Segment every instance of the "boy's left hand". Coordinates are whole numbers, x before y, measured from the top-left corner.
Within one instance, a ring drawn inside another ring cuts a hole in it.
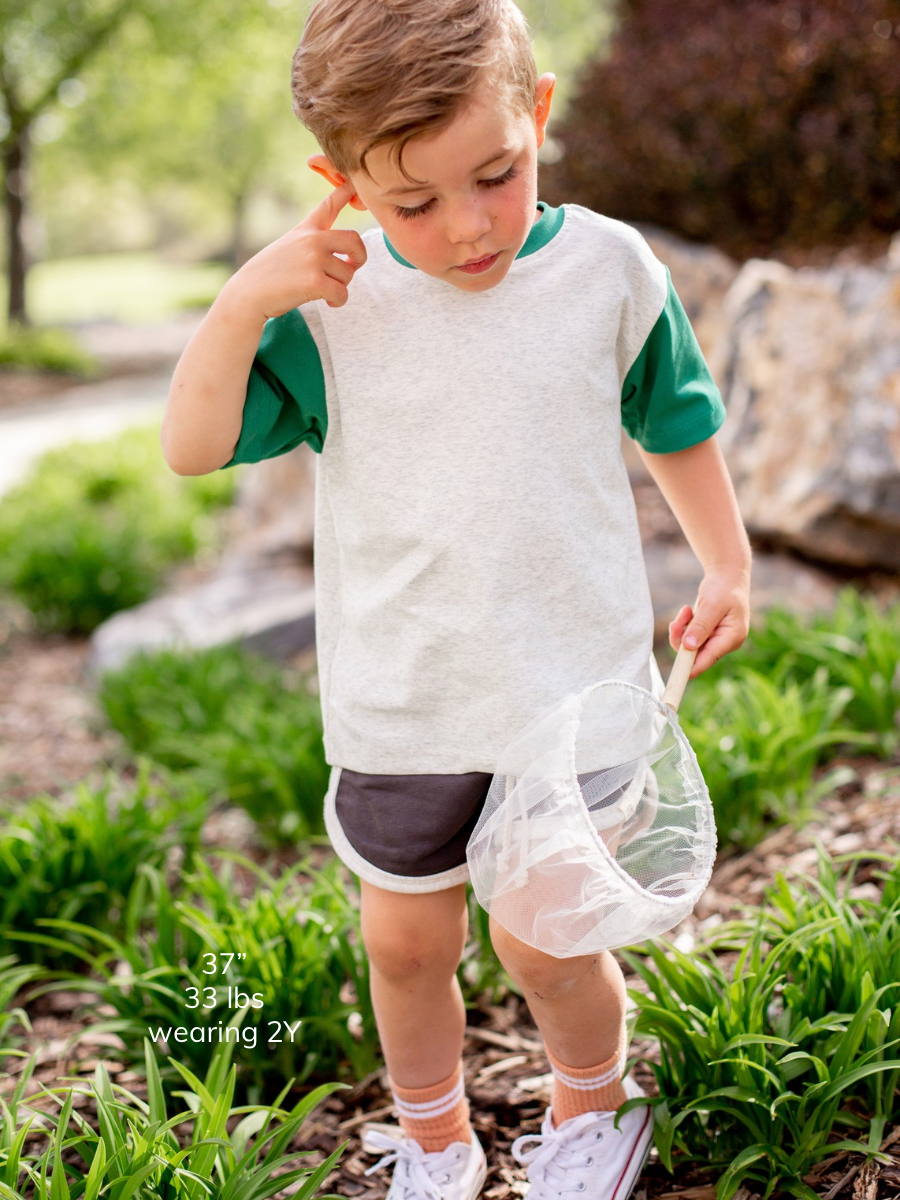
[[[669,626],[670,643],[676,651],[683,642],[689,648],[693,648],[692,641],[700,648],[691,675],[691,679],[706,670],[726,654],[738,648],[745,641],[749,628],[749,597],[750,575],[748,570],[734,566],[717,566],[707,569],[699,588],[695,608],[685,605]]]

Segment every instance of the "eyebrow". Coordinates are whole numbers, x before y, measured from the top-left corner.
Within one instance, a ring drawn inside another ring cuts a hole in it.
[[[382,194],[385,196],[397,196],[421,191],[429,189],[432,185],[428,181],[408,186],[391,189]],[[472,174],[476,174],[513,152],[509,147],[503,147],[484,162],[475,168]]]

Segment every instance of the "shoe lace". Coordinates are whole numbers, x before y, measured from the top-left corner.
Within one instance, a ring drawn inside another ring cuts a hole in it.
[[[384,1166],[395,1164],[394,1186],[402,1188],[402,1200],[442,1200],[442,1193],[437,1183],[450,1183],[452,1178],[448,1169],[458,1160],[458,1151],[449,1154],[450,1149],[437,1153],[426,1153],[418,1142],[409,1138],[400,1140],[377,1131],[369,1131],[366,1141],[369,1146],[390,1150],[379,1161],[365,1171],[366,1176]]]
[[[566,1192],[579,1193],[587,1189],[584,1181],[573,1182],[569,1171],[582,1169],[592,1165],[594,1156],[590,1152],[604,1136],[602,1122],[595,1113],[587,1113],[569,1120],[551,1132],[521,1136],[514,1141],[511,1150],[516,1160],[528,1168],[527,1174],[532,1187],[529,1193],[530,1200],[543,1200],[552,1196],[557,1197]]]

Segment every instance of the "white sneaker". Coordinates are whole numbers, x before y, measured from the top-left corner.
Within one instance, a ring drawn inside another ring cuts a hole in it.
[[[546,1111],[540,1135],[523,1135],[512,1144],[512,1153],[518,1162],[527,1165],[528,1200],[557,1200],[570,1194],[587,1193],[589,1200],[627,1200],[641,1172],[652,1143],[653,1119],[651,1107],[639,1107],[621,1117],[618,1130],[614,1128],[615,1112],[591,1112],[566,1120],[554,1129],[550,1107]],[[628,1099],[646,1095],[637,1083],[628,1076],[622,1083]]]
[[[396,1130],[398,1136],[370,1129],[363,1138],[364,1149],[374,1151],[387,1148],[388,1153],[366,1171],[366,1176],[392,1162],[396,1165],[386,1200],[476,1200],[486,1177],[486,1158],[482,1147],[473,1131],[471,1144],[456,1141],[441,1151],[426,1153],[418,1142],[402,1135],[402,1130]]]

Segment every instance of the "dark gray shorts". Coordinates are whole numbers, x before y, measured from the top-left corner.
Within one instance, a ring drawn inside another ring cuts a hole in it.
[[[493,776],[480,772],[454,775],[369,775],[334,767],[325,804],[325,825],[337,855],[361,878],[389,891],[408,892],[436,891],[469,881],[465,849],[482,809]]]

